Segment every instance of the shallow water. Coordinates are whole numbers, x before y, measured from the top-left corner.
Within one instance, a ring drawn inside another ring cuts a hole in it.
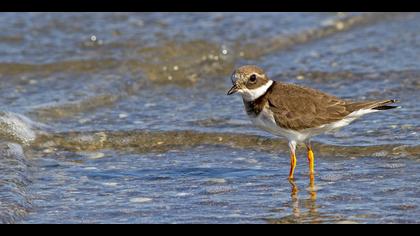
[[[420,223],[420,191],[417,184],[420,179],[420,115],[417,103],[420,85],[420,13],[126,13],[1,13],[0,52],[0,101],[2,105],[0,113],[0,222],[7,223]],[[244,112],[240,96],[224,96],[230,85],[229,77],[234,67],[249,63],[261,65],[273,79],[309,86],[349,99],[399,99],[403,108],[369,115],[336,133],[315,137],[316,173],[314,182],[310,182],[304,148],[299,148],[295,182],[288,183],[289,156],[286,141],[252,127]]]

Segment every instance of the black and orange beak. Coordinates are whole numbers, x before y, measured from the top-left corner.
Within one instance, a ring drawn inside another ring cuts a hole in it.
[[[235,93],[238,92],[239,89],[235,83],[227,93],[227,95],[230,95]]]

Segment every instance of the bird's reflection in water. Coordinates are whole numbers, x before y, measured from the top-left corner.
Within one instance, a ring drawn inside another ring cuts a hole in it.
[[[308,209],[308,210],[309,215],[316,215],[317,212],[316,197],[315,178],[312,174],[309,179],[309,185],[307,189],[309,195],[309,199],[307,199],[303,202],[303,206]],[[294,180],[289,180],[290,184],[292,188],[290,193],[292,210],[294,218],[295,217],[300,218],[301,216],[300,211],[301,213],[301,204],[299,204],[299,190]]]
[[[291,200],[292,212],[294,217],[299,218],[300,216],[300,211],[299,202],[298,191],[299,191],[297,186],[293,179],[289,179],[289,181],[291,185],[292,189],[291,190]]]
[[[310,215],[314,217],[312,221],[314,221],[311,223],[320,223],[319,220],[319,215],[317,211],[317,206],[316,202],[317,198],[317,194],[315,184],[315,179],[313,174],[311,174],[310,177],[310,181],[308,189],[309,196],[310,196],[308,204],[309,204],[309,207],[308,207]]]
[[[272,223],[322,223],[322,216],[318,212],[318,206],[316,202],[317,198],[317,188],[315,184],[315,179],[313,175],[311,175],[309,184],[306,189],[309,197],[302,200],[299,196],[299,190],[298,186],[294,180],[288,180],[291,186],[291,190],[290,194],[291,198],[289,205],[292,211],[290,215],[277,219],[272,219],[267,222]]]

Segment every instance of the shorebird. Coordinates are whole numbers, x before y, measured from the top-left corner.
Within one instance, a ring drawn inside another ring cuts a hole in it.
[[[227,94],[229,95],[238,93],[242,95],[245,111],[254,125],[277,136],[281,136],[287,138],[290,151],[291,162],[289,176],[289,180],[294,179],[294,172],[296,165],[296,144],[301,143],[306,145],[309,164],[309,170],[311,181],[314,177],[314,154],[309,140],[314,136],[327,132],[331,132],[348,125],[355,120],[366,114],[390,109],[397,108],[397,106],[388,105],[398,101],[395,100],[361,101],[357,102],[344,100],[317,90],[292,84],[287,84],[269,79],[263,70],[257,66],[253,65],[247,65],[239,68],[234,71],[231,77],[233,85]]]

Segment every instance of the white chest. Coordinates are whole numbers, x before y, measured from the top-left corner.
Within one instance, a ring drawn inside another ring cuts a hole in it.
[[[288,140],[303,141],[307,138],[307,134],[296,131],[284,129],[278,126],[275,121],[273,114],[269,109],[265,108],[257,115],[259,116],[249,116],[250,119],[254,125],[264,130],[273,134],[273,135],[280,136],[287,138]]]
[[[268,131],[270,130],[274,131],[277,127],[274,117],[272,113],[272,112],[267,109],[263,109],[258,115],[259,116],[254,116],[250,115],[249,117],[253,124],[260,128],[264,129]]]

